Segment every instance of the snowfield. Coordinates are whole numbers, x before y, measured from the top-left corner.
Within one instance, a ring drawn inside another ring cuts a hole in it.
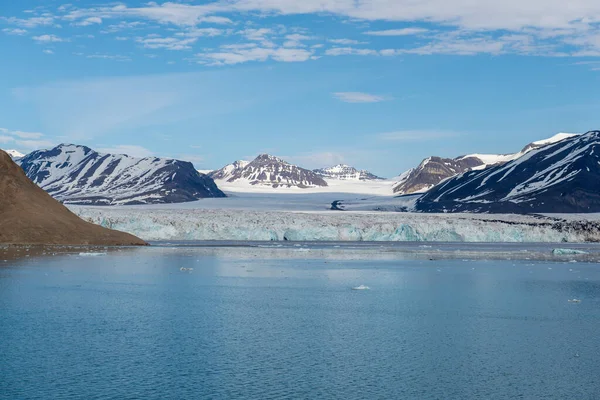
[[[131,233],[149,241],[171,240],[183,240],[298,241],[416,241],[477,242],[600,242],[600,223],[584,221],[567,221],[550,218],[512,215],[428,214],[377,212],[309,211],[267,211],[244,209],[235,209],[167,207],[96,207],[70,206],[71,210],[84,219],[106,227]]]

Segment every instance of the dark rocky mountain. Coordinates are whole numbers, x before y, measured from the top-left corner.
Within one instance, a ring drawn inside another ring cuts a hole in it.
[[[82,220],[32,182],[6,152],[0,151],[0,243],[4,244],[81,245],[146,245],[144,241],[132,235],[104,228]]]
[[[191,163],[177,160],[156,158],[136,158],[123,155],[101,154],[85,146],[62,144],[53,149],[32,152],[18,161],[29,178],[57,199],[67,204],[98,205],[121,205],[174,203],[192,201],[209,197],[225,197],[224,193],[219,189],[210,177],[198,173]]]
[[[365,170],[359,170],[351,166],[346,165],[342,164],[337,165],[332,167],[312,170],[317,174],[322,177],[328,179],[333,179],[355,181],[382,180],[383,179]]]
[[[481,170],[468,172],[449,179],[430,190],[416,202],[416,210],[424,212],[477,212],[500,213],[575,213],[600,212],[600,131],[592,131],[583,135],[567,137],[561,141],[531,150],[517,159]]]
[[[446,179],[471,170],[478,169],[483,169],[493,165],[502,164],[518,158],[532,150],[537,149],[577,135],[565,133],[559,133],[549,138],[531,143],[524,147],[520,152],[512,154],[472,154],[452,159],[448,158],[430,157],[424,160],[419,166],[408,171],[402,174],[393,188],[394,193],[400,195],[425,192]]]
[[[282,187],[296,187],[300,188],[323,187],[327,186],[327,182],[323,178],[312,171],[290,164],[279,158],[266,154],[261,154],[251,162],[245,165],[243,163],[231,164],[210,174],[211,177],[223,176],[227,182],[247,183],[251,185],[266,186],[275,188]]]
[[[430,157],[422,161],[419,166],[408,171],[400,177],[398,181],[393,188],[394,193],[403,195],[424,192],[446,179],[464,172],[476,167],[484,166],[484,162],[480,159],[476,157],[470,157],[453,159],[436,157]]]

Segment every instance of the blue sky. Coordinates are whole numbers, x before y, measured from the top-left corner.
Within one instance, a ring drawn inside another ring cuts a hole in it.
[[[157,2],[37,1],[25,0],[0,4],[0,74],[0,147],[28,151],[64,142],[82,144],[104,151],[182,158],[194,162],[198,168],[211,169],[267,151],[305,167],[314,168],[344,162],[391,178],[430,155],[453,156],[469,153],[517,152],[526,143],[562,132],[581,132],[600,128],[600,1],[518,0],[430,0],[416,2],[408,0],[248,0]]]

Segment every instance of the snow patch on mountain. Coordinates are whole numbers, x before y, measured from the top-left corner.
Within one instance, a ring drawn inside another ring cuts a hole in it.
[[[16,150],[12,150],[10,149],[8,150],[4,150],[12,159],[16,161],[20,159],[25,156],[24,154]]]

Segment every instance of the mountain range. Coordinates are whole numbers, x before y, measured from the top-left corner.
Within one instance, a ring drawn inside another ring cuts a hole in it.
[[[393,188],[393,192],[400,195],[418,193],[424,193],[444,180],[462,173],[472,170],[476,170],[483,169],[491,165],[502,164],[520,157],[528,152],[577,135],[565,133],[559,133],[549,138],[531,143],[524,147],[520,152],[511,154],[474,154],[462,156],[454,158],[429,157],[422,161],[418,166],[407,171],[398,177],[396,182]]]
[[[223,180],[230,183],[236,182],[254,186],[267,186],[273,188],[286,188],[294,187],[303,189],[328,186],[327,182],[319,175],[314,172],[291,164],[277,157],[266,154],[261,154],[251,162],[241,161],[237,161],[209,174],[210,177],[216,180]]]
[[[101,205],[157,204],[193,201],[209,197],[226,197],[221,188],[235,192],[252,191],[256,189],[278,192],[287,188],[307,192],[357,193],[383,196],[414,194],[416,212],[585,212],[597,209],[593,182],[598,182],[595,147],[599,131],[593,131],[583,135],[558,134],[550,138],[528,144],[519,152],[511,154],[472,154],[455,158],[428,157],[418,166],[407,171],[394,180],[385,180],[367,171],[342,164],[327,168],[309,170],[292,164],[272,155],[262,154],[251,161],[237,161],[218,170],[200,173],[188,162],[153,157],[137,158],[122,155],[102,154],[84,146],[59,144],[55,149],[35,151],[25,156],[15,152],[10,153],[30,179],[57,199],[68,204]]]
[[[480,170],[470,171],[451,178],[434,187],[422,196],[416,203],[416,210],[424,212],[461,212],[526,213],[600,212],[600,131],[592,131],[585,134],[576,136],[566,136],[557,142],[547,142],[539,146],[526,147],[520,156],[508,162]]]

